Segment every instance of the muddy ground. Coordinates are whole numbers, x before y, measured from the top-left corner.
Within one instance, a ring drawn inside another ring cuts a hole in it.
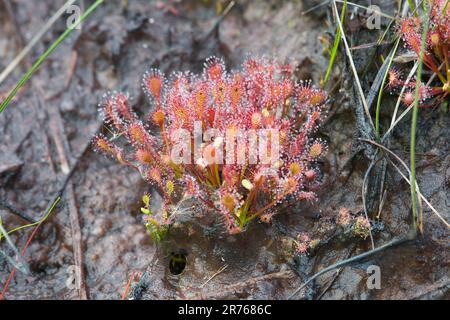
[[[138,111],[143,113],[149,108],[140,89],[140,78],[148,67],[157,67],[166,72],[177,70],[201,71],[204,59],[211,55],[222,56],[230,68],[238,67],[247,54],[265,54],[296,64],[298,77],[318,84],[327,67],[328,57],[324,52],[324,39],[331,41],[335,28],[328,5],[304,14],[316,1],[239,1],[219,24],[219,15],[212,1],[177,1],[111,0],[103,5],[53,53],[15,100],[0,116],[0,214],[7,229],[38,220],[63,183],[68,172],[78,163],[64,191],[62,200],[33,238],[25,254],[32,272],[29,277],[16,271],[4,299],[120,299],[130,278],[134,279],[129,297],[146,299],[203,298],[282,299],[288,296],[311,275],[334,262],[370,249],[370,242],[333,236],[337,232],[333,220],[341,206],[360,213],[363,205],[361,187],[369,162],[370,149],[356,140],[361,131],[357,124],[355,96],[351,94],[352,79],[341,50],[329,88],[332,97],[328,119],[319,134],[330,144],[328,154],[322,163],[323,183],[318,202],[310,205],[300,204],[287,208],[275,219],[273,227],[256,223],[245,233],[232,237],[193,228],[174,230],[163,247],[158,249],[152,244],[139,211],[141,194],[150,190],[137,173],[93,152],[88,145],[94,133],[102,129],[96,106],[104,92],[116,89],[130,92]],[[354,264],[325,274],[297,295],[298,299],[449,299],[449,230],[424,203],[424,233],[418,240],[406,243]],[[424,109],[419,112],[418,137],[418,177],[422,193],[446,220],[450,221],[450,165],[448,113],[439,109]],[[0,2],[0,71],[8,64],[64,1],[38,1],[11,0]],[[384,186],[386,197],[380,210],[369,210],[372,218],[380,214],[378,231],[373,234],[377,247],[410,230],[410,188],[393,167],[388,164]],[[357,47],[375,41],[389,22],[382,19],[382,30],[367,30],[364,10],[351,10],[346,26],[350,46],[358,48],[353,51],[356,67],[363,73],[362,82],[366,95],[382,62],[377,58],[382,54],[386,56],[391,44],[389,40],[377,49],[373,46]],[[28,67],[66,27],[65,19],[60,19],[35,47],[17,70],[0,85],[0,95],[7,93]],[[286,253],[286,243],[300,231],[307,231],[323,240],[319,249],[309,255],[294,259]],[[409,117],[395,128],[389,147],[405,161],[409,159]],[[172,275],[169,269],[170,252],[187,254],[187,267],[180,276]],[[378,265],[381,271],[381,289],[369,290],[366,285],[368,265]],[[23,248],[31,232],[30,228],[11,235],[19,250]],[[13,267],[0,258],[0,286],[4,285]],[[383,11],[395,16],[396,1],[378,1]],[[387,98],[383,105],[383,125],[388,123],[393,106]],[[73,278],[78,265],[83,265],[80,287]],[[376,193],[376,181],[369,185],[368,193]],[[5,242],[0,247],[11,254]]]

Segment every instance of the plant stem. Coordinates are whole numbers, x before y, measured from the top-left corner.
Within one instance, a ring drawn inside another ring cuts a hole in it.
[[[408,0],[408,4],[409,6],[416,16],[417,16],[417,11],[415,10],[415,6],[413,0]]]
[[[443,13],[444,15],[447,9],[448,3],[449,5],[449,0],[447,0],[443,8],[442,14]]]
[[[323,82],[322,86],[325,86],[329,79],[334,61],[336,57],[339,44],[341,39],[341,34],[340,29],[338,26],[336,33],[336,37],[333,46],[327,71],[326,72],[325,78]],[[343,25],[346,10],[347,6],[347,0],[345,0],[343,6],[341,13],[340,20]]]
[[[41,223],[45,221],[49,216],[53,210],[56,205],[57,205],[61,198],[59,196],[53,203],[50,208],[45,214],[43,218],[33,223],[20,226],[8,231],[5,235],[1,235],[0,233],[0,240],[1,242],[2,238],[15,232],[26,228],[32,227]]]
[[[377,248],[338,262],[332,265],[321,270],[315,274],[293,292],[287,299],[289,300],[293,298],[303,288],[309,283],[321,275],[334,269],[342,267],[361,260],[383,251],[386,249],[415,239],[416,235],[414,229],[406,235],[401,237],[395,238],[387,243]]]
[[[74,31],[76,27],[90,15],[98,6],[104,2],[104,0],[98,0],[90,6],[77,21],[60,36],[38,59],[20,80],[15,87],[8,96],[2,103],[0,107],[0,114],[5,109],[18,92],[40,66],[55,49]]]
[[[398,46],[400,42],[401,38],[399,37],[397,40],[395,45],[391,56],[390,56],[388,65],[386,69],[386,72],[384,76],[378,96],[376,108],[376,117],[375,119],[376,135],[378,141],[380,138],[380,129],[379,127],[381,103],[382,95],[386,80],[390,70],[392,62],[397,50]]]
[[[421,78],[422,74],[424,53],[426,44],[426,39],[429,26],[429,20],[428,13],[424,5],[424,14],[426,17],[424,28],[422,33],[421,46],[421,50],[420,52],[416,80],[415,98],[413,106],[412,115],[412,120],[410,138],[410,167],[411,175],[410,179],[411,183],[411,198],[412,202],[413,224],[414,230],[418,230],[417,219],[417,201],[416,178],[416,165],[415,161],[416,143],[416,136],[417,124],[418,110],[420,95]]]

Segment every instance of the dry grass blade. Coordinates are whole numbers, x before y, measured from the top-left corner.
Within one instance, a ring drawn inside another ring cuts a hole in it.
[[[6,241],[10,247],[13,251],[18,261],[16,261],[5,252],[4,251],[0,249],[0,254],[4,256],[7,261],[14,267],[21,272],[27,275],[31,274],[30,273],[29,267],[27,263],[24,259],[20,254],[17,248],[14,244],[12,240],[9,236],[7,231],[4,228],[1,219],[0,220],[0,236],[5,237]]]
[[[198,288],[202,288],[207,284],[213,279],[225,270],[228,266],[229,265],[225,265],[222,267],[215,273],[206,281]]]
[[[315,274],[311,277],[304,283],[300,286],[290,295],[289,295],[287,299],[292,299],[309,283],[318,277],[328,272],[341,267],[357,262],[373,255],[381,252],[389,248],[403,243],[413,239],[417,236],[415,232],[411,232],[406,235],[402,237],[395,238],[387,243],[378,247],[374,249],[358,255],[338,262],[323,269]]]
[[[397,100],[392,118],[390,127],[384,135],[382,139],[382,140],[386,139],[386,138],[398,123],[409,111],[412,107],[412,105],[407,108],[397,119],[397,116],[398,110],[401,103],[401,97],[402,97],[407,86],[416,72],[418,66],[417,62],[413,67],[408,76],[400,92],[399,97]]]
[[[54,41],[50,47],[40,56],[22,77],[11,92],[8,95],[5,100],[1,103],[0,108],[0,114],[6,108],[19,91],[44,62],[64,40],[75,30],[78,25],[82,22],[100,6],[105,0],[96,0],[74,23],[73,25],[68,28],[62,33],[58,39]]]
[[[382,149],[390,154],[404,167],[406,171],[410,174],[410,172],[409,168],[405,162],[397,155],[392,151],[384,146],[374,141],[369,140],[365,139],[361,139],[361,141],[366,141],[364,142],[370,143]],[[423,200],[436,215],[447,227],[448,228],[450,228],[450,225],[442,216],[430,203],[423,195],[420,191],[418,185],[417,188],[417,195],[418,193],[420,199]],[[405,175],[399,171],[399,172],[404,179],[411,185],[411,183],[409,179],[407,179]]]
[[[373,11],[372,12],[379,15],[380,16],[391,20],[395,20],[395,17],[388,15],[381,11],[373,9]],[[358,3],[348,2],[347,0],[347,4],[355,7],[367,10],[372,9],[370,8],[362,5],[356,4]],[[339,3],[344,3],[344,0],[334,0]]]
[[[387,58],[384,62],[382,67],[381,69],[379,70],[383,73],[378,72],[377,76],[383,74],[384,74],[383,78],[378,95],[376,109],[375,123],[377,140],[379,140],[380,136],[380,116],[381,104],[382,96],[385,85],[385,83],[391,67],[393,59],[397,51],[400,42],[400,38],[398,38],[396,42],[394,47]],[[382,72],[381,70],[382,68],[383,70]]]
[[[370,124],[373,130],[375,129],[370,113],[368,104],[363,91],[359,78],[352,56],[351,51],[347,42],[345,33],[342,25],[339,18],[339,15],[336,4],[336,0],[333,0],[333,11],[340,30],[342,39],[344,43],[346,53],[348,57],[352,71],[354,75],[357,86],[358,91],[367,117]]]
[[[30,51],[43,36],[61,16],[65,13],[69,6],[73,4],[77,0],[68,0],[39,30],[33,37],[31,40],[22,50],[8,65],[0,74],[0,85],[8,76],[19,64]]]
[[[369,222],[369,220],[366,200],[367,188],[367,183],[370,173],[376,162],[372,161],[370,165],[365,174],[364,179],[362,185],[362,199],[365,217]],[[369,228],[369,233],[371,244],[372,249],[376,249],[375,248],[374,240],[372,232],[372,228]]]

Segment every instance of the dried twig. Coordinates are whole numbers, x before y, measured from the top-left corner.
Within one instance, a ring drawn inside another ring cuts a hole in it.
[[[369,222],[369,220],[366,198],[367,190],[367,181],[370,173],[372,169],[376,163],[375,161],[372,161],[367,170],[365,174],[364,179],[362,185],[362,199],[365,217]],[[370,226],[369,231],[369,233],[371,244],[372,249],[376,249],[375,248],[374,240],[372,232],[372,228]]]
[[[34,223],[35,222],[32,217],[31,217],[27,214],[22,212],[17,208],[13,205],[7,202],[6,200],[0,199],[0,208],[2,208],[9,211],[11,213],[30,223]]]
[[[204,294],[201,293],[194,296],[190,299],[199,299],[203,300],[208,299],[223,299],[229,297],[235,297],[237,292],[242,292],[246,290],[250,287],[255,287],[258,283],[276,280],[285,279],[291,279],[296,277],[295,272],[291,270],[287,270],[268,274],[250,279],[220,288],[220,290]]]
[[[66,192],[68,199],[69,217],[72,233],[74,260],[76,266],[80,272],[80,287],[78,289],[79,298],[83,300],[88,299],[88,294],[85,279],[84,260],[82,248],[82,240],[80,222],[80,218],[76,202],[73,184],[69,182]],[[70,170],[68,142],[67,138],[65,134],[62,119],[58,109],[53,112],[50,112],[50,122],[53,139],[54,139],[57,151],[61,164],[61,170],[64,174],[68,174]]]
[[[215,273],[205,282],[200,286],[198,287],[201,288],[202,288],[207,284],[213,279],[225,270],[228,266],[229,265],[225,265],[222,267]]]
[[[231,1],[221,14],[217,20],[215,21],[213,25],[201,40],[200,43],[202,43],[206,42],[212,34],[216,31],[220,24],[223,20],[228,14],[234,6],[235,5],[235,1]]]
[[[336,273],[333,277],[331,281],[330,280],[327,286],[321,293],[317,298],[317,300],[320,300],[324,295],[332,286],[337,279],[341,273],[344,267],[342,267],[338,269]],[[354,249],[355,249],[355,244],[348,252],[345,257],[345,259],[348,259],[351,255]]]
[[[293,299],[305,286],[318,277],[328,272],[337,268],[345,266],[357,262],[381,252],[388,248],[416,239],[417,234],[416,230],[412,229],[409,233],[401,237],[397,237],[385,244],[374,249],[361,254],[342,261],[336,263],[323,269],[315,274],[293,292],[287,299]]]
[[[17,261],[8,255],[7,253],[0,249],[0,255],[4,256],[7,261],[15,268],[19,270],[21,272],[27,275],[31,274],[30,273],[29,267],[27,263],[20,254],[17,248],[9,236],[7,231],[4,228],[1,219],[0,220],[0,236],[5,238],[7,243],[13,251],[16,257]]]
[[[21,253],[22,258],[25,254],[27,249],[40,227],[43,221],[37,225],[34,229],[27,241]],[[17,268],[13,268],[0,294],[0,300],[3,300],[4,297],[11,281],[14,276],[16,269]],[[57,204],[58,204],[61,198],[62,197],[58,196],[50,203],[45,211],[44,216],[49,215]]]
[[[337,10],[336,1],[337,0],[333,0],[332,5],[333,3],[333,11],[336,17],[337,22],[341,33],[345,49],[355,80],[355,81],[362,104],[363,104],[365,113],[370,125],[373,129],[375,128],[370,115],[369,106],[365,97],[359,78],[356,68],[353,61],[352,55],[347,42],[345,32],[343,28],[342,24],[339,18],[339,14]]]
[[[409,174],[409,169],[405,162],[393,152],[389,149],[382,145],[377,143],[374,141],[367,140],[365,139],[361,139],[361,140],[374,145],[382,149],[390,154],[394,156],[394,158],[402,164],[402,165],[407,171]],[[447,228],[450,228],[450,225],[422,194],[419,189],[417,189],[417,193],[419,197],[419,199],[423,200],[438,218],[445,224]],[[411,184],[410,181],[402,172],[393,162],[391,162],[405,181],[409,184]]]

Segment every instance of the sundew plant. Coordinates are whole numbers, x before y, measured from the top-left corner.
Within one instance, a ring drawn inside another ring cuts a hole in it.
[[[295,81],[292,66],[278,63],[266,58],[247,58],[240,69],[228,72],[223,61],[215,56],[206,60],[203,73],[177,72],[166,78],[161,71],[152,69],[144,75],[142,85],[151,105],[149,113],[145,120],[139,118],[132,108],[127,94],[118,92],[106,94],[101,104],[101,111],[112,138],[99,134],[94,140],[94,149],[115,158],[121,163],[139,171],[143,178],[157,189],[163,200],[160,208],[152,209],[150,195],[144,195],[144,220],[154,239],[159,240],[174,221],[180,204],[188,199],[194,202],[195,212],[199,215],[214,215],[228,233],[235,234],[244,231],[249,223],[254,220],[270,222],[280,204],[289,201],[314,201],[320,184],[315,164],[326,150],[325,142],[312,138],[326,110],[327,94],[323,91],[312,87],[309,82]]]
[[[398,28],[407,49],[412,51],[418,60],[419,59],[421,48],[422,29],[424,24],[424,19],[429,18],[429,27],[426,37],[426,44],[423,56],[423,64],[431,73],[427,83],[420,83],[419,88],[420,107],[434,106],[436,101],[442,101],[450,94],[450,8],[449,1],[445,0],[431,0],[430,4],[429,17],[413,16],[404,19],[400,21]],[[406,87],[401,98],[406,105],[411,105],[414,101],[416,86],[416,80],[404,81],[401,78],[401,73],[395,69],[391,69],[389,73],[389,86],[392,90],[397,91],[403,87]]]

